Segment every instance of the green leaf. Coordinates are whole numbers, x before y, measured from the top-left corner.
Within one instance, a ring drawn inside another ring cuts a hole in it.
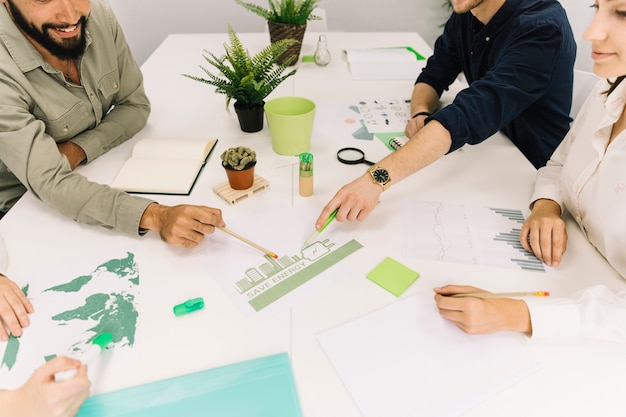
[[[215,87],[215,92],[226,95],[226,108],[234,100],[244,106],[249,108],[255,105],[261,105],[266,97],[279,85],[285,80],[296,73],[296,69],[287,72],[287,67],[291,62],[278,65],[277,60],[289,47],[298,41],[291,39],[285,39],[268,45],[255,55],[251,57],[233,29],[231,25],[228,26],[229,43],[224,45],[225,54],[218,57],[213,53],[205,50],[204,59],[216,72],[211,71],[205,67],[200,66],[206,77],[195,76],[188,74],[181,74],[186,77]]]

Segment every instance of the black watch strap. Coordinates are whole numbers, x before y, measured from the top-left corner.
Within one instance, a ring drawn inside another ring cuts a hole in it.
[[[417,117],[419,116],[423,116],[430,117],[431,115],[431,113],[426,111],[422,111],[417,113],[412,116],[412,119]]]

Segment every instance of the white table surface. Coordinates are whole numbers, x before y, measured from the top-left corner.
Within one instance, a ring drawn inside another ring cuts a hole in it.
[[[338,276],[331,288],[311,296],[286,312],[262,318],[243,314],[215,282],[199,272],[206,263],[220,261],[194,255],[202,250],[187,250],[166,245],[152,232],[141,239],[73,222],[38,201],[30,192],[0,221],[0,232],[6,243],[10,262],[7,274],[19,281],[20,273],[37,263],[43,266],[68,257],[97,252],[100,247],[134,247],[136,256],[151,260],[141,264],[142,351],[139,360],[119,374],[104,374],[93,388],[97,393],[285,351],[290,355],[305,417],[356,417],[361,415],[316,339],[317,334],[398,300],[363,277],[386,256],[392,256],[422,274],[404,296],[462,278],[466,283],[496,291],[517,291],[521,282],[525,287],[550,291],[556,297],[598,282],[617,290],[626,284],[589,244],[570,218],[566,220],[569,234],[568,251],[560,267],[548,275],[482,266],[401,258],[400,205],[406,199],[523,209],[527,206],[536,173],[532,166],[504,136],[497,134],[479,146],[466,147],[447,156],[385,192],[378,207],[367,220],[354,227],[355,238],[365,246],[347,259],[352,273]],[[224,97],[213,93],[213,88],[182,77],[181,73],[199,74],[203,48],[220,53],[226,34],[170,35],[143,65],[146,90],[153,106],[147,128],[132,139],[85,167],[79,171],[94,181],[109,183],[138,139],[149,135],[219,137],[219,143],[189,197],[157,196],[164,204],[202,204],[223,209],[225,221],[279,204],[291,207],[310,204],[321,209],[341,185],[361,174],[366,167],[341,165],[334,159],[337,148],[355,145],[355,140],[338,129],[340,110],[363,98],[384,97],[409,98],[413,81],[352,81],[341,52],[343,48],[408,45],[427,55],[431,51],[416,33],[355,33],[331,32],[326,34],[332,62],[324,69],[312,63],[298,63],[298,74],[282,84],[269,98],[297,94],[314,100],[318,107],[311,151],[315,156],[315,195],[305,198],[298,195],[295,158],[277,156],[272,150],[268,128],[253,134],[240,132],[234,111],[226,112]],[[465,416],[495,416],[618,415],[625,385],[626,357],[622,344],[564,343],[536,345],[538,355],[549,360],[540,371],[474,408]],[[211,192],[213,186],[227,180],[219,164],[219,155],[227,146],[247,145],[258,151],[257,173],[269,181],[271,187],[231,206]],[[171,315],[171,307],[185,299],[204,296],[206,309],[181,320]],[[381,159],[388,152],[379,140],[357,142],[371,160]],[[253,53],[266,44],[268,35],[240,33],[241,40]],[[316,46],[317,34],[306,33],[301,55],[312,55]],[[448,103],[463,84],[457,83],[443,98]],[[432,358],[442,362],[442,372],[446,371],[444,358]],[[313,228],[314,219],[302,219]],[[203,245],[211,245],[210,235]]]

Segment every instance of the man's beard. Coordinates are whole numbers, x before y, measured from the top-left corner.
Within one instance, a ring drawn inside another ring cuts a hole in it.
[[[81,29],[80,35],[69,39],[65,39],[58,41],[51,37],[49,33],[49,29],[62,29],[72,25],[63,25],[43,24],[41,30],[28,22],[24,16],[13,3],[12,0],[6,0],[14,21],[19,28],[48,51],[54,56],[62,60],[73,59],[79,58],[84,52],[86,48],[86,34],[85,36],[87,18],[83,16],[80,18],[78,23]]]

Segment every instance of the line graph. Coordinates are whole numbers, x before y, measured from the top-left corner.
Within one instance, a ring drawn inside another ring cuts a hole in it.
[[[519,241],[519,236],[524,217],[521,210],[452,204],[411,200],[404,203],[403,212],[404,220],[402,256],[443,261],[476,264],[545,272],[544,264],[531,253],[524,249]]]

